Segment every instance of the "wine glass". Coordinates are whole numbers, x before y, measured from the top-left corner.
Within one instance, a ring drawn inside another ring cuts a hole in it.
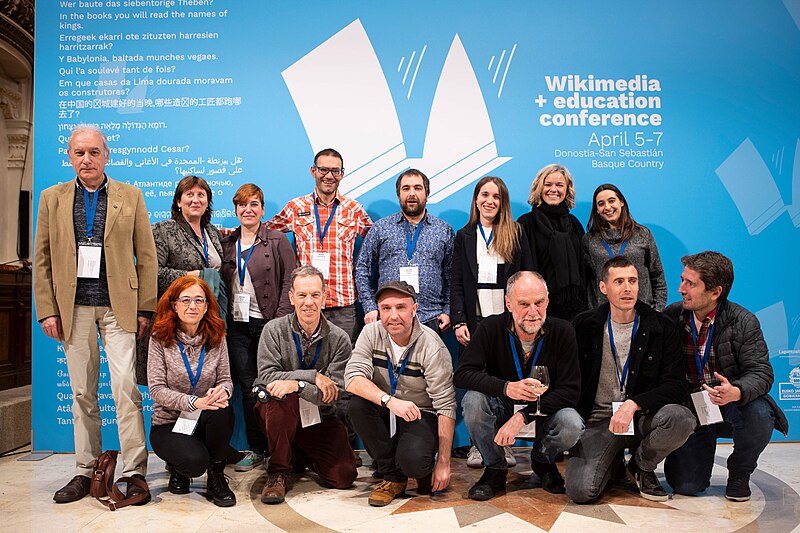
[[[544,366],[533,366],[531,373],[531,377],[540,383],[532,386],[533,390],[537,395],[536,406],[536,412],[532,414],[535,416],[542,416],[545,414],[540,411],[540,396],[548,390],[550,381],[548,367]]]

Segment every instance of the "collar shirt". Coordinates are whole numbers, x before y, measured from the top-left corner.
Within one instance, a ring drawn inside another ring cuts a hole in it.
[[[365,239],[356,262],[356,283],[359,295],[365,313],[377,310],[377,304],[374,298],[375,290],[386,282],[400,280],[400,267],[417,266],[419,270],[418,315],[420,322],[424,323],[436,318],[441,314],[449,314],[450,290],[450,274],[453,251],[454,231],[448,223],[428,213],[420,220],[421,228],[411,260],[408,259],[407,240],[416,228],[407,223],[403,213],[399,212],[377,221]],[[375,286],[370,283],[373,267],[377,267],[378,282]]]
[[[356,291],[353,276],[354,243],[358,235],[365,236],[373,223],[361,204],[338,193],[331,204],[326,205],[313,193],[289,201],[281,212],[265,223],[269,229],[293,233],[297,257],[300,265],[311,265],[314,253],[321,252],[330,254],[330,271],[326,281],[325,306],[329,308],[353,305],[356,299]],[[324,239],[320,240],[320,227],[323,232],[335,205],[336,211]],[[319,215],[319,222],[316,217],[315,204]]]
[[[695,345],[690,321],[694,320],[693,312],[689,311],[684,313],[683,327],[684,331],[684,341],[683,346],[687,364],[687,381],[691,391],[701,390],[703,382],[712,387],[719,384],[713,373],[717,370],[716,354],[713,346],[709,346],[710,352],[707,363],[702,370],[702,382],[699,378],[695,352]],[[697,333],[697,340],[698,354],[702,360],[704,356],[709,333],[713,326],[717,312],[716,307],[703,321]]]

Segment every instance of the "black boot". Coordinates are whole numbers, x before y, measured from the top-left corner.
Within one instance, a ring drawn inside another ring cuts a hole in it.
[[[507,468],[498,469],[490,468],[485,468],[484,472],[480,479],[470,489],[468,493],[469,498],[478,501],[484,501],[493,497],[499,493],[505,491],[506,487]]]
[[[190,478],[179,473],[174,466],[169,466],[170,476],[168,484],[168,489],[170,493],[177,494],[188,494],[190,490],[191,479]]]
[[[234,494],[229,487],[224,473],[225,461],[212,461],[207,472],[207,489],[208,497],[213,500],[214,504],[221,507],[229,507],[236,505],[236,499]]]

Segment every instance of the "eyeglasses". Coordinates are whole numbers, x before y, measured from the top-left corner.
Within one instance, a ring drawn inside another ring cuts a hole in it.
[[[193,302],[197,307],[205,306],[208,302],[207,298],[201,297],[192,298],[190,297],[182,297],[177,299],[174,301],[188,308]]]
[[[344,171],[344,168],[332,168],[320,167],[315,165],[316,170],[323,176],[329,173],[334,177],[338,177],[342,175]]]

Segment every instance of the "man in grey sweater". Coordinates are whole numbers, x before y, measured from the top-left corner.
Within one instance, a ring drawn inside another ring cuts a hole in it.
[[[343,385],[343,372],[351,351],[350,339],[344,331],[321,315],[325,292],[323,273],[311,266],[302,266],[291,273],[290,300],[295,309],[294,313],[268,322],[261,335],[257,354],[258,376],[254,384],[259,400],[256,411],[262,422],[271,453],[267,470],[267,478],[261,497],[262,503],[283,503],[287,486],[287,476],[299,462],[305,462],[319,475],[325,486],[341,489],[349,488],[357,476],[354,456],[348,441],[347,428],[336,419],[334,404]]]
[[[420,323],[416,317],[417,307],[415,289],[404,281],[390,281],[380,287],[376,293],[380,321],[367,324],[360,334],[345,371],[346,390],[352,394],[349,416],[354,428],[377,465],[377,472],[385,478],[369,495],[369,505],[383,507],[405,491],[408,477],[416,478],[418,495],[446,489],[450,481],[450,458],[456,415],[455,390],[452,381],[452,362],[449,352],[437,333]]]

